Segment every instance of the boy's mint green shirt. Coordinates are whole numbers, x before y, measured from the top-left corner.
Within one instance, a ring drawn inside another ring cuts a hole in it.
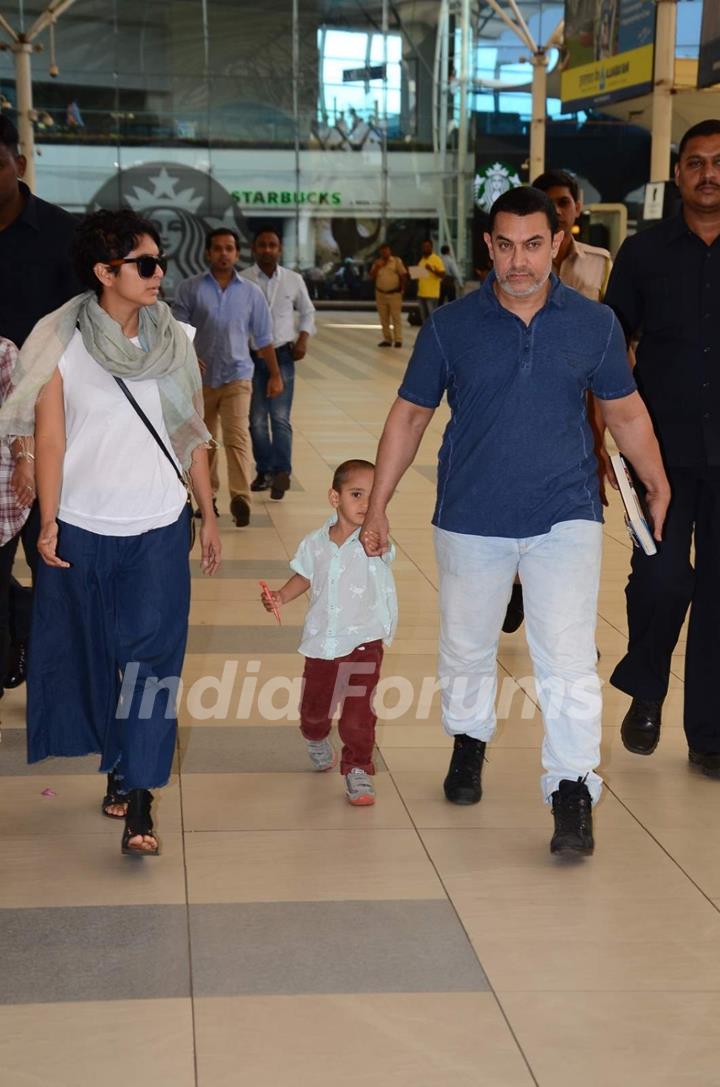
[[[310,581],[310,604],[306,617],[299,652],[307,657],[330,660],[343,657],[367,642],[382,639],[385,645],[390,645],[396,629],[398,612],[396,588],[390,566],[395,557],[394,544],[383,557],[368,557],[359,539],[359,528],[339,547],[329,538],[329,530],[338,520],[334,513],[322,527],[304,538],[290,564],[292,570]]]

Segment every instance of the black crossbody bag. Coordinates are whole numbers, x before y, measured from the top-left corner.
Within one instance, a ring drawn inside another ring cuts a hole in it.
[[[195,523],[190,489],[184,477],[157,431],[138,403],[123,380],[115,375],[115,380],[131,405],[171,464],[175,473],[187,492],[187,502],[190,526],[189,533],[189,549],[192,550],[195,540]]]

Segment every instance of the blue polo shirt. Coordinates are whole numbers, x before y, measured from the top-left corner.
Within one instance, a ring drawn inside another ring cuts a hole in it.
[[[558,522],[576,519],[602,521],[596,461],[586,407],[587,391],[604,400],[629,396],[636,389],[627,357],[625,340],[614,313],[605,305],[590,301],[552,276],[549,299],[528,325],[500,304],[495,294],[493,272],[481,288],[458,301],[435,310],[421,330],[398,395],[419,407],[436,408],[446,393],[451,413],[439,454],[437,502],[432,524],[452,532],[519,539],[547,533]]]
[[[177,320],[191,324],[196,330],[194,345],[198,356],[206,365],[202,383],[214,389],[236,380],[252,378],[254,367],[249,348],[249,340],[251,335],[257,347],[262,348],[273,344],[272,319],[264,294],[257,286],[242,278],[236,273],[224,291],[209,271],[184,280],[177,289],[173,305],[173,314]]]

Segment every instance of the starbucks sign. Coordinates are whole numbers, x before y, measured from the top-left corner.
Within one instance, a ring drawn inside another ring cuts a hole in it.
[[[342,198],[339,192],[322,191],[312,190],[308,191],[270,190],[251,190],[234,190],[231,195],[236,202],[245,205],[257,205],[283,207],[298,205],[337,207],[342,204]]]

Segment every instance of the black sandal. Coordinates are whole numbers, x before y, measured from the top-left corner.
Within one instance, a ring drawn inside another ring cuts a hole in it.
[[[127,813],[117,814],[113,813],[106,809],[114,806],[124,805],[127,811],[128,801],[127,794],[120,792],[120,787],[122,782],[122,778],[117,777],[114,771],[107,774],[107,791],[101,803],[101,811],[104,816],[113,819],[124,819]]]
[[[123,855],[144,856],[157,856],[159,852],[159,844],[156,836],[153,832],[153,822],[150,814],[153,795],[148,789],[134,789],[127,794],[128,804],[125,827],[121,845],[121,851]],[[149,836],[155,839],[155,848],[146,849],[142,846],[133,846],[129,844],[131,838]]]

